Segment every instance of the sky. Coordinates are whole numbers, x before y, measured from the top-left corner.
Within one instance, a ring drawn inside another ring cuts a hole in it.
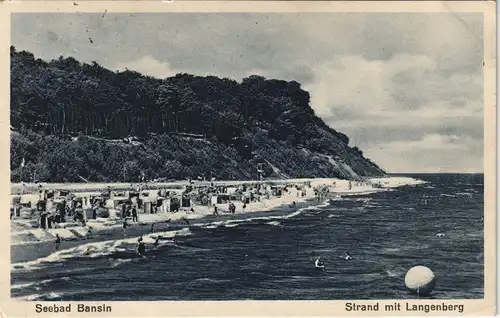
[[[12,15],[12,43],[17,49],[30,51],[38,58],[49,60],[62,56],[72,56],[82,62],[96,61],[105,67],[114,70],[131,69],[160,79],[183,72],[202,76],[212,75],[239,80],[254,73],[270,78],[299,81],[311,96],[311,108],[331,127],[350,136],[350,145],[359,147],[365,155],[387,171],[396,173],[441,172],[483,172],[483,22],[481,13],[303,13],[166,13],[144,14],[37,13]]]

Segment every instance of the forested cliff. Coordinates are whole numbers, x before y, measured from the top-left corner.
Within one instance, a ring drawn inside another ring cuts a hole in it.
[[[34,178],[43,182],[122,181],[133,182],[142,177],[148,180],[159,179],[181,179],[213,176],[219,179],[257,179],[259,169],[263,170],[263,178],[304,177],[328,177],[357,178],[361,176],[377,176],[385,174],[377,165],[365,158],[359,149],[350,147],[348,137],[327,126],[314,112],[309,105],[309,94],[295,81],[270,80],[259,76],[250,76],[239,83],[233,80],[211,76],[203,77],[181,74],[165,79],[152,78],[133,71],[115,72],[106,69],[95,63],[83,64],[70,57],[47,62],[35,58],[30,52],[18,52],[11,46],[11,181],[28,181]]]

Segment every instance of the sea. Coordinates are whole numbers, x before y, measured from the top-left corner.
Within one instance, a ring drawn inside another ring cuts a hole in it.
[[[48,257],[34,261],[12,264],[11,277],[11,297],[15,299],[55,301],[84,301],[127,300],[131,301],[176,300],[314,300],[409,299],[417,298],[406,290],[404,282],[405,273],[414,266],[422,265],[431,269],[437,278],[436,287],[429,297],[437,299],[482,299],[484,294],[484,241],[483,220],[484,208],[483,174],[426,174],[410,176],[427,182],[373,194],[333,199],[280,216],[189,226],[179,231],[168,233],[176,241],[166,240],[154,251],[149,240],[145,258],[134,257],[136,238],[122,238],[61,251]],[[327,268],[323,271],[315,269],[314,260],[320,256]],[[346,251],[353,257],[350,261],[344,258]]]

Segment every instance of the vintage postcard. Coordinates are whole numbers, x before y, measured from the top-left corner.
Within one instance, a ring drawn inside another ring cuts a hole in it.
[[[2,203],[5,209],[1,243],[8,252],[2,253],[0,309],[3,317],[141,316],[197,317],[202,316],[431,316],[489,315],[495,314],[496,284],[496,42],[495,2],[313,2],[74,1],[6,2],[0,3],[1,69]]]

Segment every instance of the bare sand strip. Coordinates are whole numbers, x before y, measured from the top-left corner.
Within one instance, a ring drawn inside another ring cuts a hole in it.
[[[47,190],[64,190],[78,192],[83,191],[87,192],[100,191],[108,189],[117,190],[131,190],[136,188],[141,184],[137,183],[35,183],[11,183],[11,193],[16,194],[20,193],[24,190],[28,192],[37,190],[40,185]],[[293,179],[273,180],[257,181],[253,180],[247,181],[235,181],[231,180],[223,181],[193,181],[196,186],[207,187],[212,183],[217,186],[236,186],[246,184],[253,184],[262,183],[275,185],[284,184],[302,184],[308,182],[315,185],[322,185],[320,184],[332,185],[335,181],[339,187],[342,185],[347,189],[349,181],[331,178],[319,178],[315,179]],[[402,177],[386,177],[384,178],[373,178],[367,179],[368,182],[385,184],[388,187],[417,184],[423,182],[412,178]],[[152,189],[163,188],[181,188],[190,184],[188,180],[177,181],[154,183],[147,183],[147,187]]]

